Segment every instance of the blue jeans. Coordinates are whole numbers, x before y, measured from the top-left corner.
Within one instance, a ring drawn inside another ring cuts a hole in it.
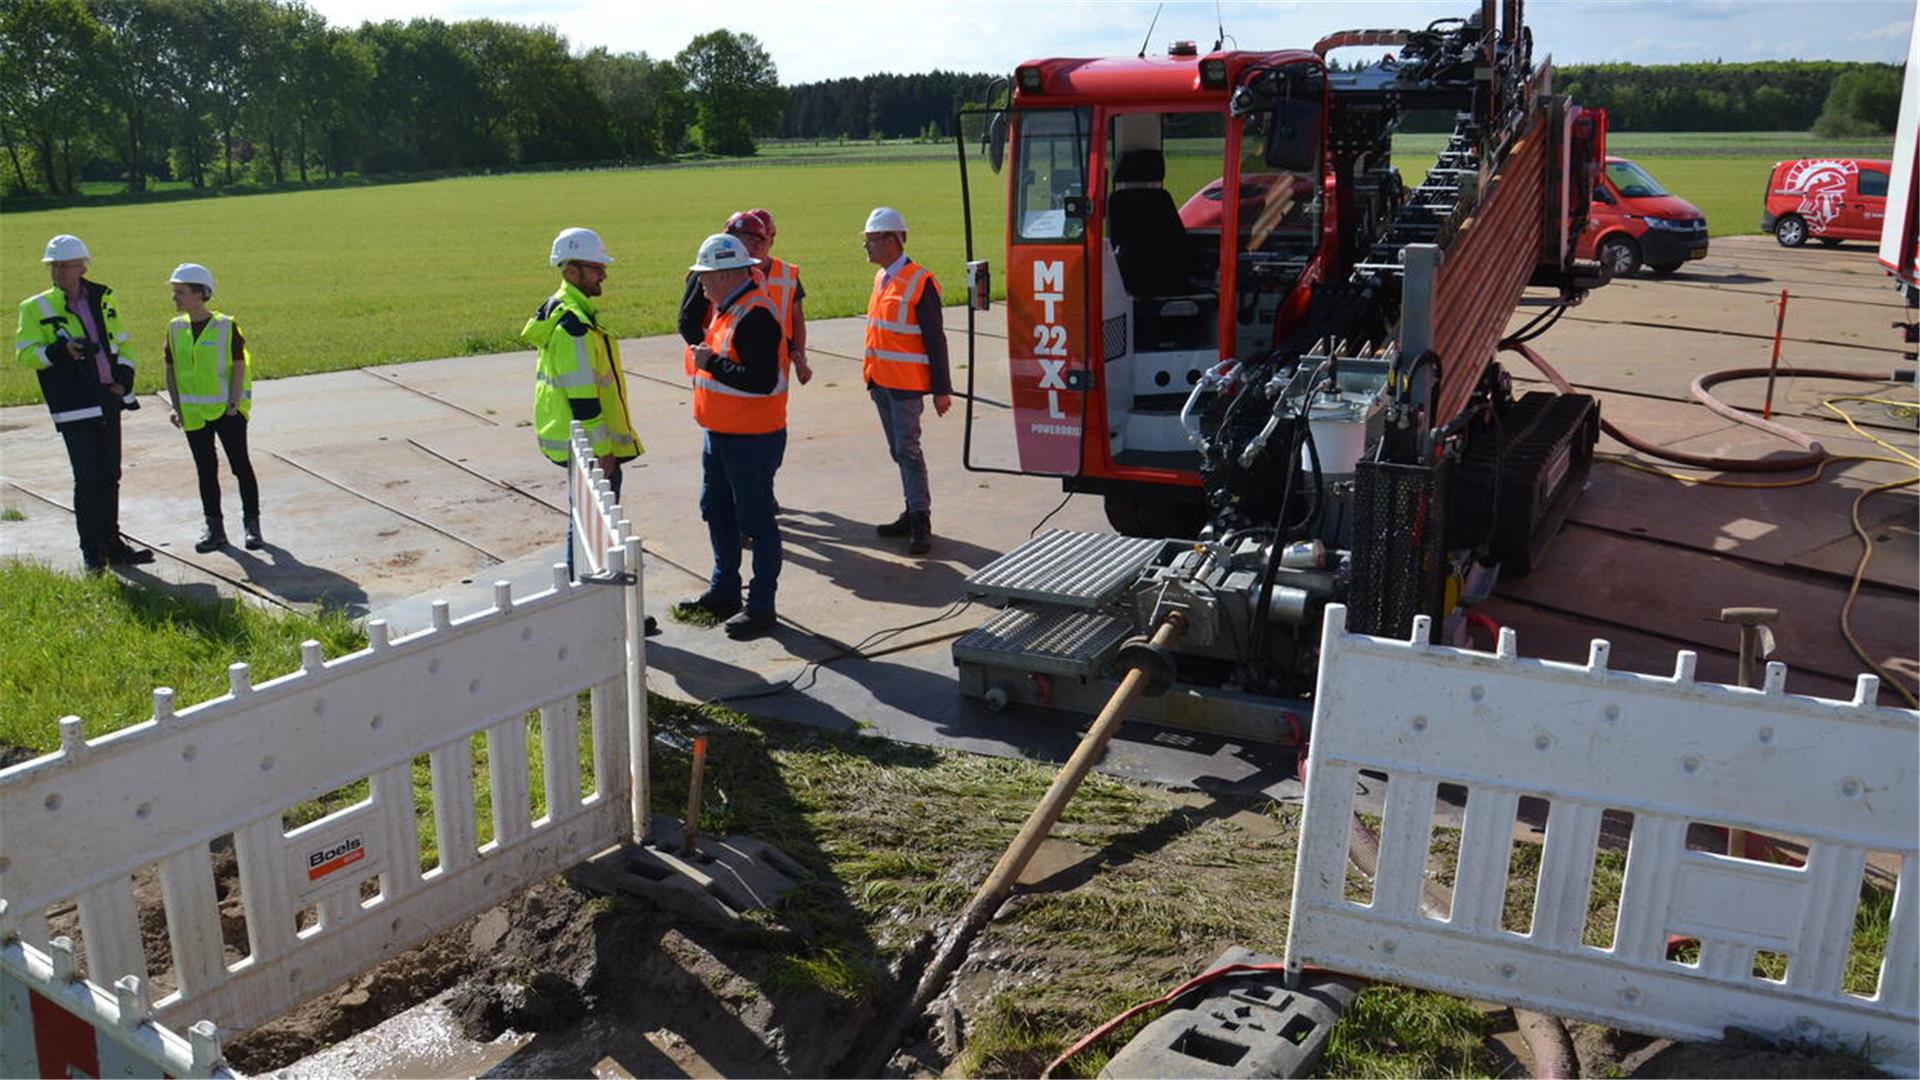
[[[922,417],[926,393],[896,390],[869,383],[869,393],[879,413],[891,458],[899,468],[907,511],[926,512],[930,510],[931,496],[926,463],[921,444]]]
[[[782,462],[788,434],[783,430],[765,434],[747,435],[706,432],[702,455],[703,480],[700,502],[702,518],[707,522],[714,561],[708,587],[709,596],[737,597],[741,590],[742,535],[753,540],[752,579],[745,604],[749,611],[772,611],[782,560],[782,545],[774,514],[773,479]]]

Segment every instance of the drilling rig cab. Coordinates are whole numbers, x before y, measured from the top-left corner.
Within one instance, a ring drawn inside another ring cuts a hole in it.
[[[1142,718],[1288,743],[1297,739],[1315,682],[1322,610],[1332,601],[1348,605],[1348,630],[1405,638],[1423,614],[1439,640],[1463,641],[1468,610],[1499,577],[1531,571],[1581,489],[1598,436],[1598,403],[1589,396],[1515,391],[1495,357],[1529,285],[1542,316],[1513,337],[1528,338],[1606,279],[1600,267],[1572,258],[1605,149],[1605,117],[1551,92],[1551,67],[1535,63],[1519,0],[1484,1],[1474,13],[1416,30],[1343,31],[1305,50],[1206,52],[1180,42],[1164,57],[1034,60],[1017,68],[1008,105],[962,127],[963,192],[970,129],[1006,184],[1007,387],[1019,473],[1058,476],[1065,490],[1101,496],[1117,535],[1048,531],[973,575],[968,588],[1005,609],[954,646],[963,692],[989,702],[1083,709],[1103,697],[1117,663],[1153,665],[1160,696]],[[1450,126],[1443,151],[1416,187],[1404,184],[1392,158],[1392,137],[1415,115]],[[1330,68],[1328,53],[1349,46],[1391,47],[1392,54],[1365,67]],[[1187,627],[1175,646],[1145,651],[1139,642],[1173,611]]]

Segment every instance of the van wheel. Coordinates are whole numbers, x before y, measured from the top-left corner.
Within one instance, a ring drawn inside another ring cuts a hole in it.
[[[1804,221],[1799,215],[1789,214],[1782,217],[1776,222],[1774,232],[1777,242],[1784,247],[1798,247],[1804,245],[1809,235]]]
[[[1655,276],[1669,276],[1678,271],[1685,264],[1682,262],[1667,263],[1650,265],[1649,269]]]
[[[1633,238],[1622,235],[1615,235],[1609,237],[1601,243],[1597,252],[1598,261],[1605,266],[1613,277],[1626,277],[1631,275],[1641,266],[1641,254],[1639,246]]]
[[[1825,237],[1819,237],[1820,243],[1828,247],[1838,247],[1842,242],[1841,238]]]

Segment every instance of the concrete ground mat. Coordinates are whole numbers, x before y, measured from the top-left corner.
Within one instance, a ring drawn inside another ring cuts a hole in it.
[[[270,551],[193,554],[200,518],[189,455],[156,396],[127,419],[123,518],[130,533],[167,556],[131,579],[301,606],[324,602],[417,628],[435,595],[464,612],[488,606],[496,578],[542,588],[564,532],[565,474],[534,451],[530,426],[532,353],[519,351],[259,382],[251,436]],[[959,605],[965,575],[1021,542],[1048,512],[1059,528],[1105,529],[1097,498],[1063,499],[1057,480],[963,472],[964,408],[924,422],[933,471],[935,551],[922,561],[870,532],[901,509],[899,483],[860,377],[861,320],[835,318],[809,327],[814,382],[793,388],[788,454],[778,484],[787,561],[778,593],[783,626],[766,640],[742,643],[668,619],[649,649],[654,689],[692,701],[778,690],[735,703],[756,714],[983,753],[1062,758],[1086,718],[1035,712],[994,715],[956,693],[949,643],[990,613]],[[1676,647],[1700,651],[1702,677],[1731,680],[1736,633],[1709,618],[1725,605],[1781,606],[1777,657],[1799,669],[1791,688],[1847,697],[1858,664],[1839,637],[1836,618],[1858,550],[1846,512],[1864,486],[1900,475],[1890,466],[1846,463],[1807,486],[1761,491],[1692,487],[1602,463],[1541,570],[1503,586],[1487,613],[1519,630],[1522,654],[1583,659],[1589,637],[1609,637],[1617,667],[1669,672]],[[1781,445],[1687,401],[1686,386],[1701,372],[1765,364],[1774,324],[1768,296],[1790,287],[1787,358],[1797,365],[1891,370],[1902,350],[1887,324],[1905,313],[1865,246],[1784,252],[1767,237],[1716,238],[1712,255],[1670,278],[1638,277],[1600,289],[1536,344],[1573,381],[1598,391],[1606,417],[1659,443],[1707,452],[1766,453]],[[699,433],[692,423],[677,337],[622,341],[632,412],[648,453],[627,472],[625,506],[648,544],[648,608],[656,613],[701,589],[711,555],[697,508]],[[27,520],[0,523],[0,554],[78,569],[70,518],[71,479],[61,444],[39,404],[0,410],[0,502],[20,508]],[[1108,754],[1106,768],[1135,779],[1290,795],[1291,759],[1282,750],[1131,724]],[[1878,550],[1853,618],[1858,636],[1898,671],[1920,670],[1914,628],[1916,500],[1912,489],[1874,496],[1863,508]],[[1010,464],[1004,309],[982,316],[971,370],[976,380],[975,460]],[[1878,452],[1818,407],[1832,392],[1912,394],[1911,389],[1785,379],[1777,396],[1787,422],[1841,452]],[[1870,415],[1880,437],[1912,449],[1912,427]],[[964,311],[947,310],[955,367],[965,363]],[[1724,400],[1757,406],[1757,383],[1722,388]],[[841,655],[876,632],[913,626],[869,645],[869,659]],[[237,524],[238,502],[226,478],[227,513]],[[1508,363],[1523,386],[1536,385],[1517,359]]]

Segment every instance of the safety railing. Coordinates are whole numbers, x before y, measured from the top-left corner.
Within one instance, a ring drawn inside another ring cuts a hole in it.
[[[1405,643],[1345,633],[1344,610],[1330,606],[1326,618],[1287,951],[1289,966],[1312,965],[1678,1039],[1718,1039],[1729,1026],[1787,1041],[1841,1044],[1911,1075],[1920,1025],[1920,878],[1920,713],[1876,706],[1877,680],[1863,674],[1852,703],[1786,694],[1784,665],[1770,664],[1763,689],[1695,682],[1693,653],[1681,652],[1671,677],[1609,671],[1607,642],[1595,640],[1585,666],[1519,658],[1512,630],[1502,631],[1495,655],[1428,645],[1424,617]],[[1370,882],[1347,871],[1358,807],[1380,816],[1377,870]],[[1883,930],[1855,930],[1866,875],[1897,882]],[[1515,830],[1536,828],[1545,819],[1537,869],[1515,843]],[[1451,896],[1436,909],[1431,880],[1452,877]]]
[[[368,624],[369,648],[329,661],[308,641],[299,671],[256,685],[246,664],[231,665],[229,694],[176,713],[171,689],[155,690],[152,719],[90,741],[78,716],[61,720],[59,751],[0,772],[0,941],[49,950],[49,914],[71,932],[65,905],[77,907],[79,947],[88,979],[107,986],[130,974],[158,991],[155,1018],[210,1018],[224,1029],[243,1029],[275,1015],[566,866],[636,835],[645,774],[644,643],[639,628],[640,548],[603,482],[590,484],[580,515],[609,545],[595,557],[601,580],[575,582],[557,565],[549,589],[522,600],[506,582],[495,583],[493,607],[456,621],[445,602],[434,603],[430,628],[395,639],[380,619]],[[165,922],[166,963],[150,965],[141,925]],[[288,816],[315,801],[341,807],[303,824]],[[476,747],[485,745],[485,805],[475,789]],[[428,817],[437,857],[421,865]],[[233,871],[216,878],[216,859],[231,851]]]

